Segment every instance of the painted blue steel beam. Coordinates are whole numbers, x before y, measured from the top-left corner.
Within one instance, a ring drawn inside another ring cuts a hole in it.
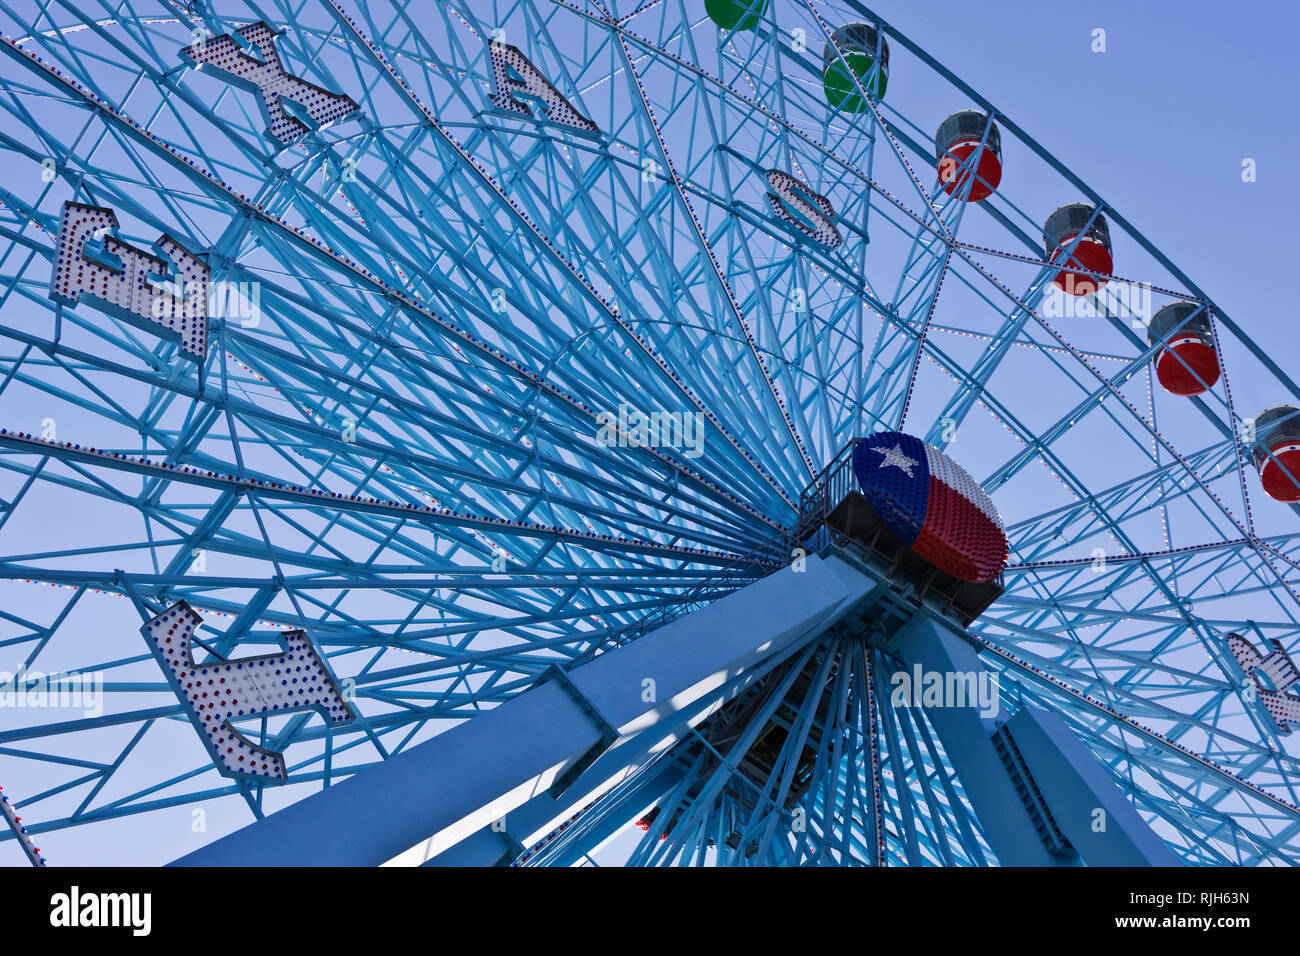
[[[612,745],[561,793],[541,792],[502,819],[428,858],[431,847],[405,857],[400,862],[416,862],[422,857],[426,866],[483,866],[511,862],[502,856],[512,847],[518,854],[519,840],[546,830],[579,811],[584,821],[580,838],[571,833],[565,847],[545,857],[545,865],[569,865],[597,848],[602,841],[630,822],[632,814],[654,802],[663,809],[663,802],[682,782],[688,755],[701,739],[698,731],[683,734],[672,750],[657,757],[653,763],[630,774],[628,755],[643,744],[637,737]],[[799,649],[792,645],[783,653],[771,654],[762,665],[748,669],[740,682],[733,682],[723,700],[704,699],[696,713],[679,712],[676,716],[694,726],[749,689]],[[645,731],[645,736],[657,736],[655,731]]]
[[[684,773],[683,758],[675,758],[675,753],[698,738],[698,732],[685,734],[673,752],[657,757],[654,763],[629,775],[629,753],[637,753],[643,742],[637,738],[620,741],[604,752],[561,793],[540,792],[506,816],[457,843],[431,855],[434,847],[419,847],[419,852],[404,856],[399,862],[418,862],[421,858],[426,866],[484,866],[510,862],[502,856],[522,841],[570,817],[576,809],[590,822],[583,827],[582,839],[547,860],[547,865],[566,865],[597,848],[600,842],[630,822],[630,814],[655,801],[660,801],[681,783]],[[720,706],[740,695],[798,649],[793,645],[783,653],[771,654],[762,665],[748,669],[740,682],[733,682],[723,700],[706,699],[690,714],[682,710],[675,716],[694,725],[716,712]]]
[[[832,624],[876,585],[859,574],[855,586],[846,585],[846,571],[811,557],[804,572],[788,568],[569,672],[569,678],[585,701],[576,701],[558,680],[550,680],[371,769],[290,806],[177,861],[183,865],[379,865],[432,838],[435,845],[451,845],[519,806],[536,790],[546,788],[593,747],[606,748],[601,724],[622,736],[647,731],[646,748],[675,732],[681,723],[680,712],[707,696],[720,695],[750,668]],[[643,700],[646,679],[654,681],[653,703]]]
[[[571,794],[585,794],[592,781],[603,783],[611,776],[611,758],[617,758],[617,747],[603,755],[575,781],[571,788],[559,794],[541,793],[503,817],[425,860],[421,865],[432,867],[453,867],[506,865],[515,861],[522,851],[533,848],[522,840],[550,826],[557,818],[562,821],[575,812],[585,813],[581,802],[576,805]],[[562,852],[555,865],[566,865],[576,861],[583,852],[589,852],[630,822],[629,816],[679,783],[684,770],[673,760],[659,760],[635,779],[630,786],[620,788],[616,805],[600,815],[598,821],[584,832],[581,844]],[[617,770],[624,770],[627,764],[621,761]]]
[[[1004,724],[1025,762],[1051,814],[1072,846],[1088,866],[1176,866],[1181,864],[1115,785],[1113,775],[1100,763],[1058,715],[1033,707],[1021,710]]]
[[[998,726],[993,718],[982,716],[976,705],[926,707],[926,716],[934,727],[990,844],[1002,865],[1025,866],[1079,865],[1077,857],[1050,853],[995,748],[992,737]],[[973,646],[959,629],[925,610],[916,614],[886,649],[900,657],[907,670],[938,675],[941,680],[948,674],[977,675],[987,673]]]

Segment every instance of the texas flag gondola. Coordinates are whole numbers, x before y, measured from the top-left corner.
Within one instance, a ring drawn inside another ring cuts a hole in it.
[[[888,527],[918,554],[941,570],[968,582],[994,581],[1006,566],[1009,549],[1001,518],[987,493],[963,468],[938,449],[913,436],[893,431],[876,433],[860,442],[854,452],[853,467],[863,491]]]

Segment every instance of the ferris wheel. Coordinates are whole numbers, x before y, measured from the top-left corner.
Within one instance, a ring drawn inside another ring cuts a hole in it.
[[[1300,390],[1274,358],[1086,181],[880,14],[853,0],[501,0],[282,4],[161,0],[114,8],[16,3],[0,11],[0,148],[8,173],[0,187],[0,764],[5,862],[243,862],[292,844],[288,862],[954,865],[1115,859],[1210,865],[1294,864],[1300,856],[1299,698]],[[927,674],[970,674],[971,708],[924,699]]]

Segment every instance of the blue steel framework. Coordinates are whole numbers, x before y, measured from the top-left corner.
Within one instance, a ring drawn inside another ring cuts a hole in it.
[[[353,697],[359,720],[334,729],[303,712],[241,725],[258,744],[285,753],[294,798],[370,766],[532,688],[553,665],[571,669],[779,566],[802,491],[856,434],[900,426],[948,447],[984,484],[1007,516],[1013,556],[1004,595],[971,627],[1012,711],[1032,705],[1061,714],[1180,858],[1193,863],[1295,862],[1300,797],[1294,749],[1249,699],[1222,641],[1231,630],[1296,646],[1296,514],[1261,498],[1231,382],[1265,383],[1275,403],[1300,397],[1288,375],[1119,213],[977,93],[860,3],[772,0],[754,32],[720,33],[695,2],[306,3],[39,4],[0,2],[0,148],[8,171],[0,196],[0,576],[6,584],[2,669],[104,674],[106,713],[72,720],[13,710],[0,730],[4,780],[31,833],[51,838],[132,815],[230,797],[258,818],[290,797],[216,772],[135,630],[94,635],[72,624],[97,601],[128,600],[144,621],[183,597],[208,620],[212,653],[233,658],[276,649],[279,631],[304,628]],[[664,841],[667,813],[646,834],[633,862],[983,863],[996,859],[923,712],[889,706],[889,657],[829,636],[800,653],[833,679],[844,734],[822,736],[821,780],[803,799],[815,839],[786,839],[755,818],[758,853],[734,853],[721,838],[727,800],[705,806]],[[124,240],[143,248],[167,232],[258,305],[214,317],[207,359],[186,361],[173,344],[86,304],[62,306],[48,297],[60,209],[66,200],[113,208]],[[1115,278],[1088,319],[1058,319],[1038,236],[1043,214],[1076,195],[1099,207],[1112,225],[1118,274],[1150,284],[1156,306],[1185,297],[1212,309],[1225,376],[1199,399],[1174,399],[1154,389],[1146,334]],[[270,137],[257,95],[178,52],[257,20],[272,25],[286,70],[360,105],[353,115],[284,146]],[[975,207],[939,187],[930,135],[951,108],[980,108],[999,123],[1008,170],[999,193]],[[708,786],[697,763],[658,776],[664,756],[575,815],[525,861],[572,862],[667,793]],[[838,25],[877,22],[893,50],[888,97],[858,115],[833,112],[821,88],[821,51]],[[524,52],[598,133],[495,108],[490,39]],[[701,451],[600,443],[600,414],[620,407],[700,414]],[[843,242],[830,249],[771,214],[767,170],[785,171],[831,202]],[[64,588],[59,607],[23,597],[40,582]],[[39,532],[53,508],[76,535]],[[1017,183],[1053,191],[1017,203]],[[792,726],[809,726],[812,695]]]

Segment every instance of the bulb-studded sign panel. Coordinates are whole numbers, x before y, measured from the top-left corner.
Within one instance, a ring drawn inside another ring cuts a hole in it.
[[[891,431],[874,434],[858,444],[853,457],[853,469],[865,494],[889,528],[917,553],[943,571],[969,582],[993,581],[1005,567],[1009,549],[1001,519],[990,497],[960,465],[936,448],[911,435]]]

